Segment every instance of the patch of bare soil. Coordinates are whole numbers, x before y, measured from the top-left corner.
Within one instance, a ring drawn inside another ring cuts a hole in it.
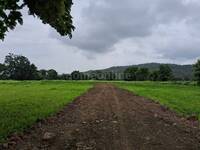
[[[99,84],[82,96],[78,98],[72,103],[68,105],[60,112],[55,116],[39,122],[31,129],[25,132],[24,135],[18,135],[12,136],[7,144],[2,145],[1,149],[32,150],[112,150],[200,150],[200,129],[199,122],[188,120],[179,116],[175,113],[160,105],[154,102],[135,95],[127,91],[119,89],[109,84]]]

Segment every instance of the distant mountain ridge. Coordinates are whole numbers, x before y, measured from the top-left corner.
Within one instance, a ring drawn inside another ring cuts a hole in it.
[[[96,72],[97,71],[105,72],[122,73],[129,67],[147,68],[151,71],[158,70],[160,65],[163,65],[160,63],[147,63],[143,64],[134,65],[124,66],[116,66],[104,69],[98,70],[92,70],[85,72],[84,73],[88,75],[89,75]],[[193,66],[191,65],[186,65],[170,64],[166,64],[169,65],[173,72],[173,74],[175,78],[185,80],[183,79],[192,80],[193,78]]]

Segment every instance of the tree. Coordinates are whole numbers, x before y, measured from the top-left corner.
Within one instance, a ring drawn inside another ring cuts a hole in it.
[[[124,80],[129,81],[136,81],[137,77],[136,79],[136,74],[138,70],[138,68],[136,67],[131,67],[127,68],[124,72]]]
[[[72,31],[76,28],[73,25],[71,13],[72,0],[21,0],[0,0],[0,39],[4,39],[5,35],[5,33],[10,30],[9,29],[13,30],[16,26],[19,22],[19,24],[23,24],[23,17],[21,12],[23,8],[23,7],[27,6],[29,9],[29,14],[35,16],[39,17],[43,22],[43,23],[51,25],[54,28],[63,36],[64,36],[68,35],[71,39],[72,35]]]
[[[194,67],[194,75],[196,79],[199,86],[200,86],[200,60],[198,60],[196,64],[192,67]]]
[[[160,65],[159,70],[159,80],[162,81],[167,81],[171,80],[173,76],[172,71],[172,69],[168,66],[170,65]]]
[[[142,81],[148,80],[149,76],[149,69],[147,68],[139,68],[136,73],[136,76],[137,80]]]
[[[105,75],[105,80],[111,80],[109,81],[114,80],[116,79],[116,77],[115,73],[111,72],[106,72]]]
[[[159,72],[160,71],[156,70],[152,72],[151,72],[150,76],[150,80],[154,81],[158,81],[159,79]]]
[[[29,80],[34,79],[34,75],[35,76],[37,71],[37,67],[33,64],[31,64],[29,60],[26,57],[19,55],[10,54],[5,57],[5,61],[4,63],[6,67],[6,75],[7,75],[9,79],[18,80]]]
[[[82,73],[81,73],[78,71],[73,71],[71,74],[72,81],[73,80],[81,80],[82,78]]]
[[[6,66],[5,65],[0,63],[0,80],[2,80],[7,79],[6,72]]]
[[[106,77],[104,76],[106,76],[102,71],[98,70],[95,71],[94,70],[90,76],[91,79],[96,80],[105,80]]]
[[[53,69],[51,69],[47,71],[47,77],[45,77],[49,80],[54,80],[58,79],[58,73]]]
[[[29,79],[34,80],[39,80],[40,78],[37,68],[34,64],[31,64],[30,67],[30,75]]]
[[[39,76],[39,79],[43,80],[47,79],[47,70],[41,69],[43,70],[39,70],[38,72]]]

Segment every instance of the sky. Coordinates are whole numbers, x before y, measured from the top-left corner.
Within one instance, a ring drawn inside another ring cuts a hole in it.
[[[20,54],[29,58],[31,62],[37,65],[39,69],[54,69],[61,73],[69,73],[75,70],[85,71],[93,69],[98,69],[116,66],[130,65],[153,62],[166,63],[189,64],[194,63],[200,56],[200,0],[194,0],[122,0],[73,0],[74,4],[72,8],[72,13],[74,24],[76,29],[73,33],[73,38],[62,37],[52,28],[48,25],[43,24],[37,17],[29,16],[26,9],[23,12],[24,22],[23,26],[18,25],[14,31],[8,32],[5,40],[0,42],[0,62],[3,62],[5,57],[9,53]]]

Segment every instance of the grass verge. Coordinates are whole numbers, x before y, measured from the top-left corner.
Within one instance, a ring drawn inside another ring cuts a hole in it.
[[[159,102],[159,103],[168,107],[183,115],[188,116],[194,115],[198,117],[200,121],[200,87],[199,87],[192,85],[185,85],[169,83],[153,82],[117,82],[113,84],[115,84],[119,87],[125,89],[126,89],[140,96],[144,96],[145,97]]]
[[[16,81],[0,81],[0,141],[2,141],[10,134],[15,132],[19,132],[28,127],[32,125],[36,120],[44,118],[53,114],[63,108],[63,106],[72,101],[76,97],[82,94],[94,85],[92,82],[82,82],[52,81],[24,81],[20,82]]]

